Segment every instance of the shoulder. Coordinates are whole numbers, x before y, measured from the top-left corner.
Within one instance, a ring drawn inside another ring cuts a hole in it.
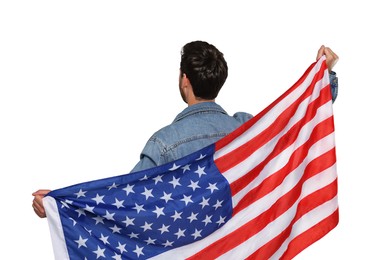
[[[253,115],[249,113],[243,112],[238,112],[233,115],[233,116],[237,121],[241,123],[245,123],[246,122],[252,118],[253,118]]]

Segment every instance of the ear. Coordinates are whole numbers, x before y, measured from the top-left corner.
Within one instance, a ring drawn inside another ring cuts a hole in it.
[[[192,88],[189,78],[185,75],[187,74],[183,74],[181,80],[181,88],[185,90],[189,89],[193,89]]]
[[[188,78],[185,73],[182,75],[182,84],[183,82],[182,86],[184,87],[188,87],[186,86],[190,85],[190,82]]]
[[[186,75],[187,74],[183,74],[182,83],[181,88],[185,95],[185,96],[187,99],[188,100],[193,97],[194,97],[192,86],[189,79]]]

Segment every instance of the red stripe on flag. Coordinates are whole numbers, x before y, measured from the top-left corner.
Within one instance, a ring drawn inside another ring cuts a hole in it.
[[[283,260],[288,260],[292,259],[303,250],[312,244],[320,239],[328,233],[334,228],[338,225],[339,219],[339,211],[338,209],[329,216],[320,222],[293,239],[289,244],[288,249],[284,255]]]

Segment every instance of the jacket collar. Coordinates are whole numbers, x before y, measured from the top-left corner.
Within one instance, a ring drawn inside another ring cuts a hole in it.
[[[173,122],[173,123],[181,120],[189,116],[200,113],[222,113],[227,115],[227,113],[221,106],[214,102],[203,102],[201,103],[196,104],[186,107],[182,112],[177,115]]]

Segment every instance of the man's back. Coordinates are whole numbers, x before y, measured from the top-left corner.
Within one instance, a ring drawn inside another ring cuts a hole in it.
[[[253,116],[246,113],[237,113],[233,116],[229,116],[223,108],[214,102],[203,102],[188,107],[179,114],[172,123],[156,132],[147,142],[141,154],[139,163],[134,168],[132,172],[141,170],[164,164],[175,160],[185,156],[209,145],[217,141],[234,130]]]

